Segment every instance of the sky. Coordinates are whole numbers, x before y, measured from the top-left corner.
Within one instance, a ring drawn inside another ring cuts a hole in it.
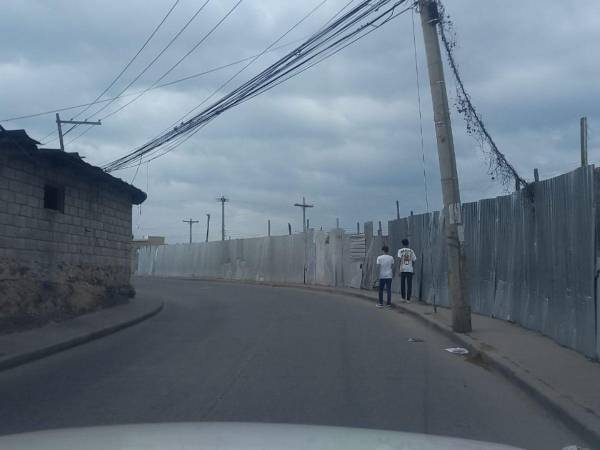
[[[398,199],[402,216],[440,209],[442,201],[431,99],[419,16],[409,11],[331,58],[270,91],[221,115],[175,151],[139,167],[111,173],[149,193],[147,201],[132,210],[134,236],[163,235],[168,243],[187,242],[190,230],[184,219],[200,220],[194,227],[194,241],[204,240],[207,214],[211,214],[210,240],[220,239],[220,204],[215,198],[226,195],[226,235],[232,239],[266,235],[269,219],[273,235],[286,234],[290,222],[295,233],[302,229],[301,209],[293,206],[304,198],[315,207],[307,211],[311,227],[331,229],[339,218],[341,228],[355,231],[357,222],[382,221],[385,231],[388,220],[395,218]],[[579,164],[579,118],[589,117],[589,163],[596,163],[600,155],[600,61],[597,57],[597,44],[600,40],[600,1],[565,2],[560,0],[445,0],[456,34],[455,56],[464,84],[495,142],[524,179],[532,180],[535,167],[543,180],[575,169]],[[8,129],[25,129],[31,137],[41,140],[56,129],[54,114],[13,121],[2,120],[94,101],[130,61],[173,4],[174,0],[110,0],[81,2],[73,0],[3,0],[0,18],[0,124]],[[76,139],[82,127],[65,136],[66,150],[80,153],[90,164],[104,164],[147,142],[201,102],[242,67],[237,65],[152,91]],[[260,53],[322,1],[243,0],[222,25],[162,81],[172,81]],[[504,186],[488,174],[488,161],[477,141],[466,133],[466,125],[454,106],[456,84],[445,66],[462,202],[508,194],[514,186]],[[238,0],[210,0],[187,28],[126,93],[137,92],[153,84],[236,4]],[[206,0],[180,0],[160,29],[106,95],[117,95],[154,59]],[[328,0],[280,43],[289,45],[261,57],[213,98],[218,98],[264,69],[325,24],[349,0]],[[97,113],[97,104],[78,117],[94,120],[126,103],[130,96]],[[45,148],[58,148],[55,133],[42,141]],[[61,112],[61,118],[70,119],[84,108]]]

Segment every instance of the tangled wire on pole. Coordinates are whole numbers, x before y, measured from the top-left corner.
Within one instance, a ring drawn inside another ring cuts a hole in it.
[[[445,11],[444,7],[440,0],[437,0],[438,14],[440,25],[439,30],[450,68],[455,79],[456,83],[457,97],[455,103],[457,110],[465,121],[467,133],[474,137],[488,158],[488,173],[493,180],[499,179],[503,186],[507,188],[512,187],[511,181],[518,187],[527,187],[527,183],[518,173],[514,167],[499,149],[486,128],[481,117],[476,110],[460,76],[453,52],[456,46],[456,36],[451,18]]]

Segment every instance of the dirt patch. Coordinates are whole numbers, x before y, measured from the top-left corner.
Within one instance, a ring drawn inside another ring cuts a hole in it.
[[[475,354],[471,354],[465,357],[465,361],[478,366],[488,371],[490,371],[491,370],[488,363],[486,362],[481,353],[477,353]]]

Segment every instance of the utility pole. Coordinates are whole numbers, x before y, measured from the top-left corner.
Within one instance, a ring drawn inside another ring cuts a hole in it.
[[[443,200],[446,223],[446,242],[448,250],[448,283],[452,309],[452,327],[455,332],[465,333],[471,331],[471,311],[466,299],[464,255],[463,243],[464,235],[461,213],[461,205],[459,187],[449,109],[438,36],[437,26],[440,21],[436,0],[419,0],[420,13],[429,74],[435,126],[442,187]]]
[[[360,234],[360,222],[357,222],[357,234]]]
[[[587,117],[582,117],[580,120],[580,133],[581,155],[581,166],[585,168],[588,164],[588,134]]]
[[[336,229],[339,229],[340,228],[339,223],[339,218],[336,218]]]
[[[400,219],[399,202],[400,201],[396,200],[396,205],[397,217],[398,221]]]
[[[208,242],[209,238],[209,234],[210,220],[211,215],[210,214],[206,214],[207,216],[207,225],[206,234],[206,238],[205,242]]]
[[[534,180],[535,182],[539,182],[539,173],[537,168],[534,168]]]
[[[303,232],[307,232],[306,213],[306,208],[313,208],[314,206],[315,205],[307,204],[305,198],[305,197],[303,197],[302,202],[302,204],[295,203],[294,206],[297,207],[301,207],[302,209],[303,228]]]
[[[100,120],[93,122],[85,120],[86,121],[64,120],[60,119],[59,113],[56,113],[56,121],[58,130],[60,147],[63,152],[65,151],[63,137],[69,132],[77,125],[102,125]],[[69,129],[64,133],[62,131],[62,124],[73,124],[74,126]]]
[[[224,216],[225,203],[229,201],[229,199],[224,196],[220,196],[222,197],[215,199],[220,202],[221,202],[222,207],[222,241],[226,240],[225,239],[225,214]]]
[[[268,235],[270,238],[271,234],[271,222],[269,218],[268,220]]]
[[[192,220],[191,218],[188,220],[184,220],[181,222],[188,223],[189,225],[189,242],[191,245],[192,241],[192,228],[193,224],[198,223],[200,222],[197,220]]]
[[[291,223],[288,223],[288,234],[291,235],[292,235],[292,228]]]

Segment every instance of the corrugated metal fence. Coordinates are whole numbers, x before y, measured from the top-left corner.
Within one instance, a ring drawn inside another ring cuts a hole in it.
[[[597,328],[599,314],[595,298],[596,250],[598,227],[595,189],[600,191],[600,175],[590,166],[545,181],[534,183],[527,189],[505,196],[463,205],[468,301],[474,312],[511,321],[549,336],[559,343],[592,357],[597,357],[600,344]],[[373,235],[373,222],[365,223],[363,235],[347,235],[341,228],[326,232],[312,230],[306,235],[280,236],[195,244],[182,244],[140,249],[137,273],[149,275],[211,277],[267,281],[317,284],[372,289],[378,276],[375,261],[383,243],[388,243],[393,256],[401,246],[401,239],[408,238],[417,255],[413,291],[425,302],[449,305],[447,281],[447,259],[443,213],[433,212],[390,221],[388,236]]]
[[[595,296],[596,254],[596,227],[595,186],[600,178],[591,165],[554,178],[532,184],[529,188],[506,196],[464,204],[462,209],[464,225],[468,299],[474,312],[511,321],[551,337],[557,342],[592,357],[597,356],[597,312]],[[389,221],[388,245],[394,253],[401,247],[401,239],[408,238],[420,261],[415,270],[415,284],[423,301],[449,305],[447,282],[447,263],[443,214],[435,212]]]

